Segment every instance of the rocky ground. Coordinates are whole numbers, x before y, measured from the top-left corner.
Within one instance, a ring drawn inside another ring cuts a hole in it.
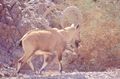
[[[37,79],[120,79],[120,71],[112,71],[108,72],[76,72],[68,73],[64,73],[60,75],[46,76],[42,77],[38,75],[37,77],[37,75],[30,77],[32,76],[26,76],[28,75],[22,77],[24,78]]]
[[[6,75],[3,77],[0,78],[3,79],[120,79],[120,70],[116,69],[117,70],[113,70],[102,72],[70,72],[72,73],[68,72],[69,73],[62,72],[62,74],[58,72],[54,71],[47,71],[41,74],[42,75],[36,74],[32,74],[34,73],[29,72],[29,75],[28,73],[26,74],[19,74],[15,76],[14,74],[14,76]]]
[[[75,70],[77,71],[71,72],[64,72],[63,70],[61,74],[59,71],[55,70],[46,70],[41,73],[36,73],[31,70],[23,70],[18,74],[16,74],[16,69],[11,67],[8,67],[4,65],[5,66],[1,69],[0,70],[0,79],[120,79],[120,69],[109,69],[105,71],[102,72],[98,71],[94,71],[90,72],[92,71],[86,72],[88,71],[84,72],[82,72]]]

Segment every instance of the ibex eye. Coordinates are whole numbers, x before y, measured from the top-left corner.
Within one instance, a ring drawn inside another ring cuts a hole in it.
[[[80,25],[78,24],[76,27],[76,29],[78,29]]]
[[[78,47],[79,47],[79,45],[80,41],[78,40],[75,41],[75,46]]]

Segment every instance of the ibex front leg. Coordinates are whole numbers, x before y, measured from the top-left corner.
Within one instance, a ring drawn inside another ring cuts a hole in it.
[[[28,59],[27,63],[33,71],[35,71],[34,67],[31,61],[32,60],[32,56]]]
[[[62,72],[62,61],[61,63],[62,59],[62,53],[60,52],[58,52],[57,59],[58,59],[59,71],[61,74]]]
[[[40,75],[41,73],[45,68],[48,64],[48,59],[49,55],[47,54],[42,56],[44,56],[44,61],[42,66],[40,70],[39,71]]]

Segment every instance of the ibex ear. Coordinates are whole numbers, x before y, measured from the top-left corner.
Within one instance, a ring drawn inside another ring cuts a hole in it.
[[[77,30],[80,26],[79,23],[76,27]]]

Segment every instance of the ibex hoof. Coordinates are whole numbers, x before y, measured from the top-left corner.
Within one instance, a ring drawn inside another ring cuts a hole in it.
[[[39,75],[38,74],[42,75],[42,71],[35,71],[35,74]]]

